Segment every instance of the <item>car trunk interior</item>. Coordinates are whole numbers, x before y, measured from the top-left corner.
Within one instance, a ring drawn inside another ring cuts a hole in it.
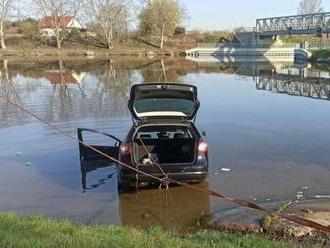
[[[192,163],[195,158],[196,139],[187,127],[170,126],[152,126],[148,127],[143,127],[138,130],[133,140],[133,151],[135,163],[145,164],[147,162],[156,162],[160,164],[169,164]]]

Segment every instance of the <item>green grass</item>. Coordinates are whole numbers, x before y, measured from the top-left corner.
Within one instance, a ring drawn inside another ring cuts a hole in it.
[[[220,247],[225,248],[242,247],[266,247],[270,248],[293,247],[293,245],[277,241],[271,241],[261,237],[242,235],[240,236],[221,232],[209,231],[203,231],[193,235],[183,236],[166,231],[159,227],[152,228],[148,231],[139,231],[133,228],[116,226],[90,226],[76,225],[66,221],[57,221],[46,219],[40,216],[28,217],[20,217],[12,213],[0,214],[0,247],[37,247],[54,247],[58,248],[63,247],[77,247],[81,248],[86,247],[142,247],[146,248],[150,247],[199,247]]]
[[[328,39],[325,38],[325,37],[322,39],[319,38],[321,37],[317,37],[314,35],[293,35],[291,36],[282,36],[279,38],[283,41],[287,43],[300,43],[306,41],[307,41],[310,43],[321,43],[319,42],[326,44],[328,43]]]
[[[323,50],[318,50],[312,51],[312,61],[315,62],[320,62],[320,63],[324,62],[329,61],[330,57],[330,49],[321,49]],[[322,68],[326,71],[330,70],[329,69],[328,67],[326,70],[326,66],[325,68]]]
[[[321,49],[323,50],[318,50],[312,51],[313,57],[315,59],[323,58],[322,59],[330,58],[330,49]]]
[[[322,71],[330,72],[330,65],[321,64],[317,64],[313,66],[315,67],[315,68]]]

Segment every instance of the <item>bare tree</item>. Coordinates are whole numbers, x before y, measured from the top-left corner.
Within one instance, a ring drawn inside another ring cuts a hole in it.
[[[5,38],[4,29],[5,27],[5,23],[8,17],[10,11],[12,7],[12,1],[14,0],[0,0],[0,45],[2,49],[6,49]]]
[[[53,29],[56,40],[57,48],[61,50],[61,44],[67,33],[63,28],[61,24],[64,16],[70,16],[76,18],[81,5],[81,0],[32,0],[36,9],[41,16],[51,18],[51,25]]]
[[[140,22],[140,27],[144,33],[150,33],[159,37],[160,43],[159,47],[162,49],[164,45],[164,37],[173,35],[176,28],[182,21],[184,15],[184,11],[177,0],[148,0],[145,5],[145,6],[139,16]]]
[[[309,14],[318,13],[323,11],[322,2],[322,0],[301,0],[299,3],[298,10],[298,14]]]
[[[130,12],[130,6],[128,1],[122,0],[86,0],[85,5],[86,15],[88,18],[94,29],[101,37],[105,38],[108,48],[111,49],[119,42],[123,40],[127,36]]]

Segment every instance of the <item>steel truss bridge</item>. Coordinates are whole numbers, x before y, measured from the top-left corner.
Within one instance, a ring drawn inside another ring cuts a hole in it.
[[[260,36],[265,36],[288,35],[292,35],[315,34],[320,36],[325,33],[328,34],[330,33],[330,12],[326,12],[324,13],[320,13],[300,15],[285,16],[268,18],[256,19],[256,26],[254,31]]]

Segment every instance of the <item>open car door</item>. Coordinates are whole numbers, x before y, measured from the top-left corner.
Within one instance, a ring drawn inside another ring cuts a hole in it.
[[[109,174],[104,175],[103,171],[103,177],[93,184],[89,185],[87,181],[87,175],[92,172],[100,169],[110,167],[116,165],[115,161],[111,160],[79,142],[80,161],[81,167],[81,183],[83,192],[100,187],[102,185],[112,178],[115,173],[111,169]],[[82,128],[78,128],[78,137],[79,141],[83,142],[89,145],[99,151],[106,154],[115,159],[118,159],[119,151],[119,147],[122,142],[121,140],[114,136],[100,131],[89,129]],[[100,142],[99,134],[100,135],[107,139],[104,141],[107,145],[91,145],[89,140],[85,139],[92,135],[95,139],[93,140]]]
[[[84,135],[85,133],[96,135],[100,135],[104,136],[109,139],[109,145],[95,145],[87,144],[99,151],[106,154],[115,159],[118,159],[119,151],[119,147],[122,142],[121,140],[114,136],[103,132],[91,129],[79,128],[78,129],[78,137],[79,141],[86,143],[87,143],[86,139],[84,139]],[[109,163],[114,163],[114,161],[109,159],[105,157],[99,153],[86,146],[85,146],[81,143],[79,143],[80,160],[83,161],[89,160],[98,161],[106,161]]]

